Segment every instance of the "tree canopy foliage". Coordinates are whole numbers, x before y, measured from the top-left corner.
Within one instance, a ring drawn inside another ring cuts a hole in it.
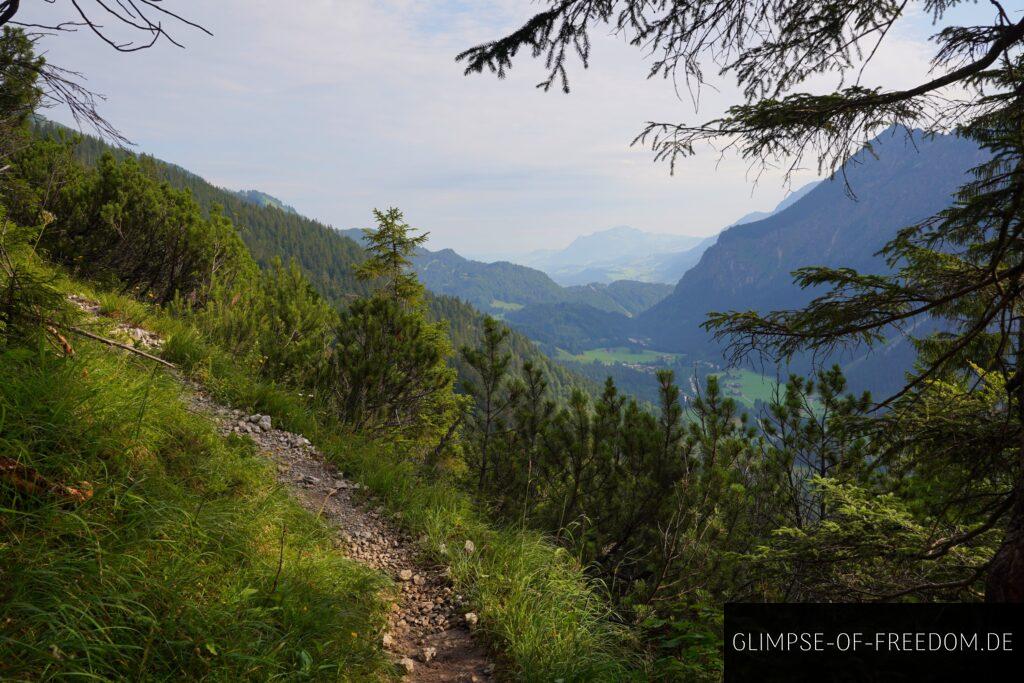
[[[656,157],[675,163],[708,143],[734,149],[751,162],[796,167],[809,155],[824,170],[833,171],[884,126],[954,133],[972,138],[992,154],[945,212],[904,230],[882,250],[894,274],[869,276],[848,268],[807,267],[794,273],[799,285],[827,291],[804,309],[771,313],[737,311],[712,314],[707,323],[740,357],[754,350],[781,360],[800,351],[816,351],[825,357],[836,349],[876,344],[925,316],[935,319],[940,332],[917,340],[918,364],[898,393],[848,417],[854,426],[840,430],[867,438],[873,466],[887,474],[875,480],[853,477],[851,485],[819,485],[816,495],[837,497],[834,520],[825,506],[797,536],[819,564],[821,548],[876,548],[863,560],[883,558],[893,584],[874,588],[850,579],[855,554],[838,553],[825,563],[832,568],[845,557],[848,565],[831,575],[845,597],[882,598],[970,590],[984,579],[987,600],[1024,602],[1024,391],[1024,302],[1019,284],[1024,186],[1024,70],[1024,18],[1012,16],[999,2],[991,2],[991,21],[983,25],[952,25],[946,17],[957,2],[925,1],[922,6],[942,27],[934,36],[933,75],[913,87],[897,90],[862,84],[862,71],[896,24],[909,13],[908,3],[798,0],[744,2],[552,0],[546,8],[509,35],[461,53],[467,73],[490,70],[503,77],[521,50],[544,60],[550,74],[541,87],[559,84],[568,92],[568,70],[574,57],[586,66],[592,53],[591,33],[608,28],[651,52],[651,74],[702,85],[709,64],[739,85],[746,100],[716,119],[698,124],[648,122],[635,141],[651,145]],[[871,491],[897,496],[874,508],[888,523],[905,530],[898,550],[881,550],[885,537],[851,531],[842,510],[869,504]],[[838,75],[840,87],[824,94],[799,91],[811,76]],[[1002,539],[996,553],[982,550],[994,533]]]

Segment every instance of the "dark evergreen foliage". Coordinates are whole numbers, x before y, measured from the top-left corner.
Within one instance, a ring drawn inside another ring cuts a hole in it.
[[[126,291],[164,303],[180,295],[194,302],[205,299],[217,280],[233,281],[250,268],[251,259],[233,224],[216,209],[204,216],[190,194],[156,181],[133,159],[118,161],[109,155],[102,157],[95,172],[82,174],[79,182],[67,184],[50,208],[57,217],[41,238],[41,246],[54,259],[65,264],[74,272],[85,276],[116,281]]]
[[[765,600],[976,599],[1024,603],[1024,315],[1020,288],[1024,140],[1024,20],[993,1],[989,21],[979,26],[946,25],[934,37],[933,72],[924,81],[900,91],[862,84],[863,67],[909,9],[906,2],[555,0],[508,35],[459,54],[468,74],[488,70],[502,78],[522,51],[544,60],[549,76],[539,86],[568,88],[568,70],[574,57],[587,66],[593,32],[611,30],[649,53],[651,74],[700,87],[709,62],[721,67],[719,75],[732,79],[745,95],[720,118],[700,124],[648,122],[634,141],[673,165],[710,143],[736,151],[757,168],[777,165],[792,170],[810,160],[825,174],[843,169],[844,189],[849,195],[858,191],[845,172],[854,155],[873,154],[872,138],[887,128],[911,141],[951,132],[984,150],[980,157],[960,155],[953,206],[916,200],[933,188],[923,179],[911,185],[911,195],[894,197],[891,205],[909,213],[871,224],[881,260],[822,264],[817,255],[791,266],[803,299],[767,315],[754,309],[762,284],[730,305],[734,310],[710,314],[705,326],[732,345],[733,359],[760,352],[770,361],[817,360],[889,345],[908,336],[917,360],[913,369],[888,397],[874,403],[869,398],[839,397],[845,386],[839,373],[821,373],[813,384],[792,380],[766,416],[759,460],[732,457],[728,475],[765,473],[721,487],[729,478],[717,475],[700,480],[701,495],[728,500],[734,485],[746,488],[742,513],[708,529],[712,547],[719,550],[737,540],[754,582],[732,584]],[[657,616],[652,625],[674,644],[694,636],[695,603],[682,598]],[[695,404],[703,437],[726,434],[733,423],[716,405],[714,381]],[[699,308],[709,288],[677,288],[675,295],[645,314],[654,321],[674,304]],[[699,437],[701,457],[743,452],[753,442],[734,432],[727,451]],[[732,237],[754,237],[751,246],[799,203],[776,217],[734,230]],[[813,76],[835,74],[842,84],[833,93],[799,91]],[[959,3],[924,2],[936,21],[950,24],[950,10]],[[700,508],[682,507],[690,528],[702,528]],[[703,557],[717,567],[716,581],[731,575],[711,552]],[[713,602],[735,593],[720,582],[710,593]],[[714,585],[693,577],[684,582],[696,591]],[[704,260],[733,241],[727,231]],[[685,653],[668,668],[689,671]],[[963,164],[974,165],[973,178],[962,180]],[[734,285],[745,280],[726,268],[725,277]],[[816,222],[828,228],[835,216]]]
[[[427,234],[415,235],[399,210],[393,208],[386,211],[374,210],[378,228],[366,231],[367,257],[356,269],[358,279],[375,284],[374,293],[342,309],[331,354],[330,373],[326,383],[332,393],[343,420],[359,431],[424,434],[425,425],[433,425],[446,433],[457,418],[451,414],[457,410],[451,395],[455,376],[446,363],[452,351],[443,324],[427,322],[423,298],[424,288],[411,269],[411,254],[427,238]]]

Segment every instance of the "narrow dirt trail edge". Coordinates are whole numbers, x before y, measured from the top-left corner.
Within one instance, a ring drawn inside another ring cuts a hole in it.
[[[337,530],[337,543],[348,556],[393,578],[402,592],[388,615],[388,627],[381,644],[407,672],[405,680],[428,683],[445,681],[474,682],[494,681],[494,668],[483,649],[474,639],[468,622],[475,622],[475,614],[467,613],[461,596],[454,593],[444,567],[424,565],[419,559],[413,538],[391,524],[367,496],[358,493],[362,486],[347,480],[304,436],[272,428],[272,417],[246,414],[218,404],[199,387],[194,386],[189,400],[194,409],[212,418],[223,436],[234,433],[250,436],[264,456],[276,463],[278,481],[287,486],[303,507],[321,517]]]
[[[362,485],[347,480],[304,436],[272,428],[272,416],[245,414],[217,403],[197,384],[183,379],[189,408],[212,419],[222,435],[243,434],[252,438],[262,454],[276,464],[277,478],[306,510],[321,517],[336,530],[336,544],[351,558],[393,578],[401,591],[391,608],[381,645],[406,672],[405,681],[427,683],[450,682],[470,683],[495,681],[494,667],[470,630],[477,618],[453,590],[445,567],[424,565],[412,538],[387,521],[382,509],[374,505],[370,496],[359,494]],[[119,321],[114,331],[144,350],[158,352],[164,341],[151,331]],[[103,316],[98,302],[72,294],[67,298],[91,317]]]

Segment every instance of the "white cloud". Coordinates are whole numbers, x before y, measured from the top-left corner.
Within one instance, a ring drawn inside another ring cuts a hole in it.
[[[373,206],[400,205],[411,222],[433,232],[432,246],[451,246],[468,251],[517,252],[567,243],[576,235],[619,224],[669,232],[708,234],[750,210],[768,208],[784,196],[780,173],[767,173],[754,188],[743,160],[706,154],[682,164],[673,178],[665,166],[652,164],[649,152],[628,144],[647,119],[696,121],[710,118],[738,100],[735,88],[704,89],[699,114],[663,80],[647,81],[643,56],[612,36],[598,38],[591,70],[574,72],[572,95],[538,92],[533,86],[543,76],[539,66],[524,59],[504,82],[490,76],[464,77],[455,53],[514,28],[538,7],[525,0],[428,2],[409,0],[312,0],[285,4],[263,0],[187,0],[174,5],[215,32],[214,38],[182,29],[175,34],[189,46],[184,52],[168,45],[131,55],[118,55],[88,35],[63,36],[48,43],[53,61],[86,72],[92,86],[110,97],[103,111],[141,148],[230,187],[256,187],[276,195],[308,214],[342,227],[366,224]],[[899,87],[916,81],[926,70],[929,51],[917,34],[895,35],[865,73],[865,81]],[[813,177],[804,171],[796,182]]]

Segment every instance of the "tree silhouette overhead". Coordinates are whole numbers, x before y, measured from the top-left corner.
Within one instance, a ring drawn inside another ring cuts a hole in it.
[[[652,146],[658,158],[674,163],[681,157],[692,155],[698,142],[709,142],[737,148],[745,158],[763,164],[788,163],[792,169],[806,156],[815,157],[823,171],[832,171],[884,126],[895,124],[945,132],[985,112],[983,87],[992,81],[992,67],[1012,63],[1019,57],[1024,35],[1024,18],[1014,19],[994,0],[992,23],[981,26],[947,26],[932,37],[937,47],[931,63],[937,75],[908,89],[894,90],[861,84],[863,72],[895,24],[906,17],[910,0],[550,0],[549,7],[506,36],[469,49],[457,56],[468,74],[490,71],[503,79],[521,51],[543,60],[549,75],[537,86],[546,90],[556,86],[569,93],[569,72],[574,61],[587,68],[592,54],[591,33],[608,29],[651,56],[650,77],[660,77],[698,89],[707,82],[708,68],[738,83],[746,101],[729,109],[723,117],[697,124],[648,121],[635,140]],[[836,73],[844,85],[827,94],[793,92],[811,76]],[[918,4],[938,22],[959,0],[926,0]],[[955,97],[949,93],[950,85],[962,89]]]
[[[172,34],[167,26],[199,30],[212,36],[209,30],[166,6],[165,2],[156,0],[43,0],[50,5],[66,5],[66,17],[50,25],[19,21],[19,15],[27,4],[19,0],[0,0],[0,28],[17,28],[23,30],[33,45],[45,36],[87,29],[117,52],[134,52],[153,47],[161,38],[178,47],[184,47]],[[98,113],[97,106],[102,97],[83,86],[80,72],[52,64],[43,59],[18,62],[14,67],[37,73],[41,88],[43,106],[66,106],[79,126],[91,127],[102,137],[124,143],[129,141]],[[123,32],[128,38],[120,38],[117,34]]]

